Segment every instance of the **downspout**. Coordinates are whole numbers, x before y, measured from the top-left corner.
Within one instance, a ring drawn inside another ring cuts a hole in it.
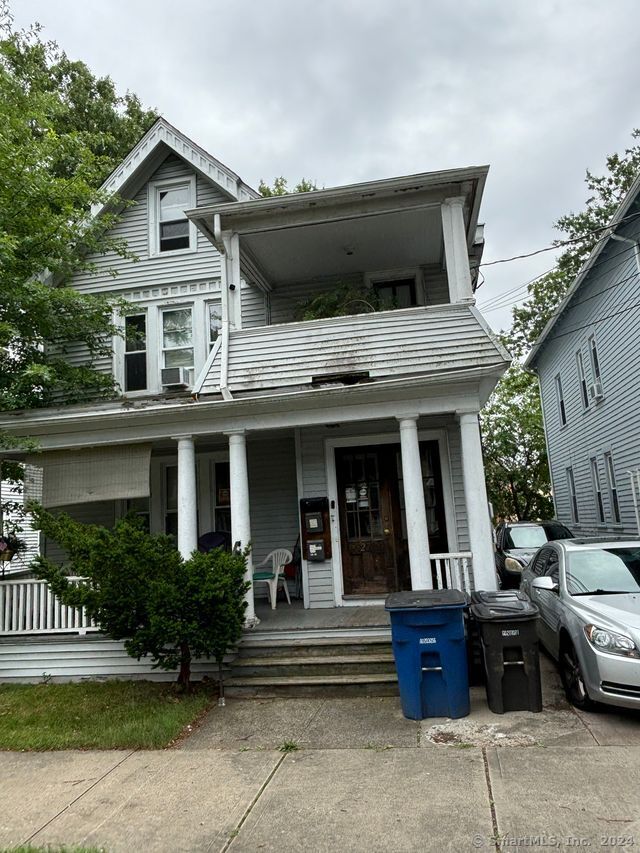
[[[640,246],[638,241],[631,238],[624,237],[612,232],[609,236],[614,240],[630,244],[634,247],[634,252],[636,264],[639,273],[640,271]]]
[[[220,381],[220,391],[224,400],[228,401],[233,399],[228,387],[229,345],[230,324],[229,319],[229,297],[227,263],[229,259],[227,244],[222,235],[220,214],[214,214],[214,239],[222,260],[221,270],[222,276],[221,288],[222,316],[221,341],[222,339],[221,354]]]

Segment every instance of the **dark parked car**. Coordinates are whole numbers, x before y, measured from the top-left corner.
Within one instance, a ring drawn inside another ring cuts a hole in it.
[[[502,522],[496,527],[495,536],[495,554],[496,568],[503,588],[519,588],[522,570],[530,561],[538,549],[549,541],[560,540],[574,538],[572,533],[567,527],[556,521],[522,521],[518,522]]]

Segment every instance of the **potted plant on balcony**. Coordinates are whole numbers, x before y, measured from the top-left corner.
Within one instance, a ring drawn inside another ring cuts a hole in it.
[[[12,560],[15,555],[25,551],[27,547],[26,542],[18,537],[16,530],[4,532],[0,535],[0,561],[6,562]]]

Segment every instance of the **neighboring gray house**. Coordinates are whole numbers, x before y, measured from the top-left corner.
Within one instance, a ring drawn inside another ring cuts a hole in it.
[[[617,210],[609,229],[602,236],[524,364],[538,373],[555,506],[558,519],[580,534],[637,535],[639,531],[640,481],[640,273],[640,176]]]
[[[97,275],[78,274],[72,284],[80,291],[110,293],[125,297],[131,308],[119,319],[124,335],[114,338],[112,355],[97,366],[115,375],[123,394],[113,401],[2,415],[0,429],[37,438],[42,450],[33,461],[42,471],[44,505],[65,508],[80,520],[108,525],[131,509],[145,516],[152,531],[174,533],[181,553],[188,557],[202,535],[214,530],[251,547],[254,564],[278,547],[293,550],[300,536],[299,604],[262,613],[261,637],[282,618],[295,634],[313,619],[317,635],[329,637],[340,620],[350,626],[366,606],[388,634],[382,602],[392,590],[439,586],[494,588],[495,570],[477,415],[510,360],[475,307],[474,278],[483,248],[478,215],[488,167],[467,167],[264,199],[225,166],[160,118],[107,181],[104,188],[132,200],[115,231],[140,258],[136,263],[111,255],[96,257]],[[31,586],[0,587],[0,636],[91,630],[79,617],[57,610],[40,581]],[[300,301],[324,292],[347,282],[393,306],[392,310],[309,321],[295,319]],[[83,672],[122,673],[122,659],[97,666],[98,649],[85,644],[68,651],[50,646],[47,673],[77,677],[79,652],[92,655]],[[43,672],[42,658],[17,639],[10,651],[5,641],[5,669],[14,677],[26,677],[25,648]],[[256,624],[252,589],[247,595],[247,623]],[[79,363],[87,356],[77,348],[68,355]]]

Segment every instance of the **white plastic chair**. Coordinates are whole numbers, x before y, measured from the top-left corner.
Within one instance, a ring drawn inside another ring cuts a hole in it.
[[[271,608],[275,610],[276,606],[278,587],[281,585],[284,589],[287,601],[291,606],[291,601],[286,577],[284,571],[287,564],[291,563],[293,559],[292,554],[288,549],[275,549],[266,556],[262,562],[255,566],[255,570],[253,574],[253,583],[260,582],[266,583],[268,588]]]

